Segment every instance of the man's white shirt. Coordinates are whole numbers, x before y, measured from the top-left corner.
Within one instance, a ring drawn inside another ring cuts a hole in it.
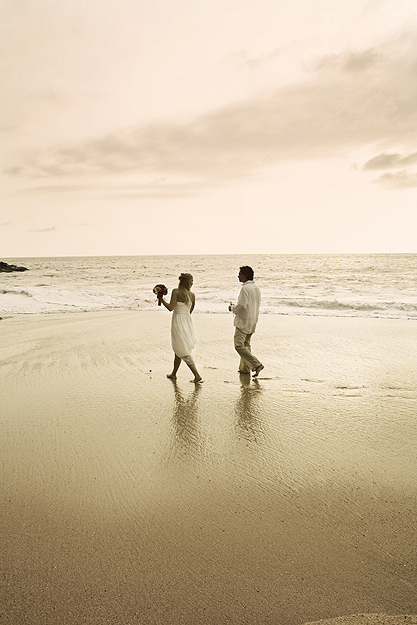
[[[247,280],[242,286],[239,295],[237,305],[232,305],[231,309],[235,316],[234,319],[234,325],[245,333],[248,334],[254,333],[258,319],[261,300],[261,294],[260,290],[256,285],[253,280]]]

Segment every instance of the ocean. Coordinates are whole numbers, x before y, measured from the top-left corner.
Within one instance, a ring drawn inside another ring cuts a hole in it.
[[[226,314],[229,301],[236,302],[240,287],[237,276],[240,265],[253,266],[256,281],[262,292],[261,314],[361,317],[376,317],[398,319],[417,319],[417,254],[273,255],[260,255],[142,256],[97,257],[18,258],[1,259],[8,263],[27,267],[28,271],[20,273],[0,273],[0,315],[27,313],[37,314],[111,310],[157,310],[156,299],[152,291],[155,284],[164,283],[170,291],[178,284],[178,277],[181,272],[193,273],[196,298],[196,313]]]

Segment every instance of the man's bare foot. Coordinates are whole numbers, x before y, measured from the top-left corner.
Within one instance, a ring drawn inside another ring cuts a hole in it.
[[[176,375],[174,374],[167,374],[166,377],[170,379],[176,379]]]
[[[192,381],[191,379],[191,382],[196,383],[201,383],[203,382],[203,378],[201,376],[197,376],[199,377],[195,377]]]
[[[254,378],[258,377],[259,373],[264,369],[264,367],[261,363],[255,370],[253,376]]]

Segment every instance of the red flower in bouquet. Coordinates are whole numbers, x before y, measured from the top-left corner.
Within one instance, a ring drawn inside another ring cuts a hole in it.
[[[162,297],[168,293],[167,287],[165,285],[161,284],[157,284],[153,289],[153,294],[154,292],[157,296],[158,300],[158,304],[160,307]]]

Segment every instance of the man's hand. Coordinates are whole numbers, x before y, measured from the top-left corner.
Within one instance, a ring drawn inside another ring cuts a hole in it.
[[[231,313],[232,309],[233,304],[234,303],[230,302],[228,309]]]

